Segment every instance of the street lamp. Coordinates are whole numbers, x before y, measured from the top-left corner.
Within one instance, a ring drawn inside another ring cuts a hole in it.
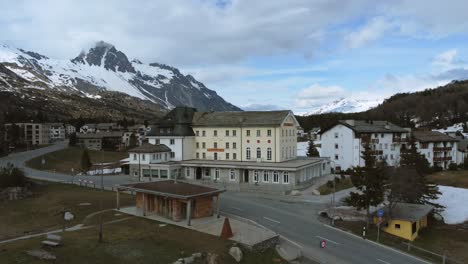
[[[330,160],[330,163],[333,163],[333,167],[331,169],[333,177],[333,188],[332,199],[332,203],[333,213],[331,219],[331,224],[333,227],[335,223],[334,222],[336,210],[335,207],[336,207],[335,198],[336,187],[335,172],[336,165],[334,161]]]

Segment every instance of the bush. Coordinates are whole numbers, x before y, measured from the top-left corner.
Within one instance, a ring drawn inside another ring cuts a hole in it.
[[[26,178],[23,171],[15,167],[10,163],[5,167],[0,168],[0,189],[11,187],[24,187],[26,184]]]
[[[335,183],[338,184],[339,184],[341,179],[339,177],[335,177]]]
[[[341,176],[341,180],[345,180],[346,179],[346,175],[345,174],[341,174],[340,178]]]
[[[451,163],[449,166],[449,170],[454,171],[455,171],[459,168],[458,167],[456,163]]]
[[[434,172],[439,172],[443,170],[442,167],[435,165],[430,169]]]
[[[334,181],[330,180],[328,181],[327,181],[326,185],[328,186],[326,187],[333,188],[333,182]]]

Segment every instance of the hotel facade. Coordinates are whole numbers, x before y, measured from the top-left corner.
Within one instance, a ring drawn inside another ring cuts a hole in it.
[[[249,191],[285,192],[295,189],[303,188],[312,183],[316,178],[330,173],[330,163],[328,158],[317,158],[297,157],[297,130],[300,126],[291,111],[209,112],[196,112],[194,108],[179,107],[173,110],[150,131],[147,136],[148,142],[153,145],[164,145],[171,149],[165,152],[169,156],[168,160],[153,160],[142,166],[140,157],[135,159],[135,155],[147,155],[151,157],[159,153],[142,153],[140,148],[136,154],[130,150],[130,170],[132,175],[143,181],[149,181],[160,179],[159,175],[169,178],[175,177],[190,181],[211,185],[220,185],[225,188]]]

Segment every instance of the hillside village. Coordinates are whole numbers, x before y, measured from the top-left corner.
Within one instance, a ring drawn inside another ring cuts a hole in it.
[[[467,1],[270,1],[266,0],[166,1],[46,1],[23,0],[1,5],[0,34],[0,264],[94,263],[189,264],[428,264],[468,264],[468,46]]]

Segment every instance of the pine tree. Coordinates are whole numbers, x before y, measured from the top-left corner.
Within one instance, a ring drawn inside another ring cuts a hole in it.
[[[427,176],[431,171],[429,164],[425,156],[419,153],[416,147],[415,141],[412,137],[408,147],[403,147],[401,151],[400,168],[393,173],[392,172],[391,181],[393,184],[389,184],[390,193],[398,193],[399,201],[408,203],[429,204],[433,206],[437,209],[442,209],[442,206],[433,202],[441,194],[438,189],[437,185],[428,180]],[[405,188],[401,188],[401,186],[393,185],[397,181],[402,182],[407,185]]]
[[[357,208],[359,210],[365,209],[367,218],[366,224],[369,225],[370,215],[370,207],[378,205],[384,201],[385,189],[387,181],[387,176],[385,163],[377,161],[375,156],[369,145],[366,144],[362,153],[362,158],[365,162],[365,167],[356,167],[351,170],[351,181],[358,191],[359,192],[351,192],[349,197],[345,198],[345,203]]]
[[[88,151],[85,149],[82,154],[81,161],[81,168],[83,172],[84,173],[86,174],[90,169],[92,166],[92,164],[89,155]]]
[[[138,142],[137,137],[135,133],[132,133],[129,138],[129,148],[133,148],[137,146]]]
[[[69,140],[69,146],[76,146],[77,144],[77,137],[76,133],[72,133],[71,135],[70,133]]]
[[[310,140],[308,146],[307,153],[307,157],[318,157],[320,156],[318,151],[313,141],[314,140]]]

